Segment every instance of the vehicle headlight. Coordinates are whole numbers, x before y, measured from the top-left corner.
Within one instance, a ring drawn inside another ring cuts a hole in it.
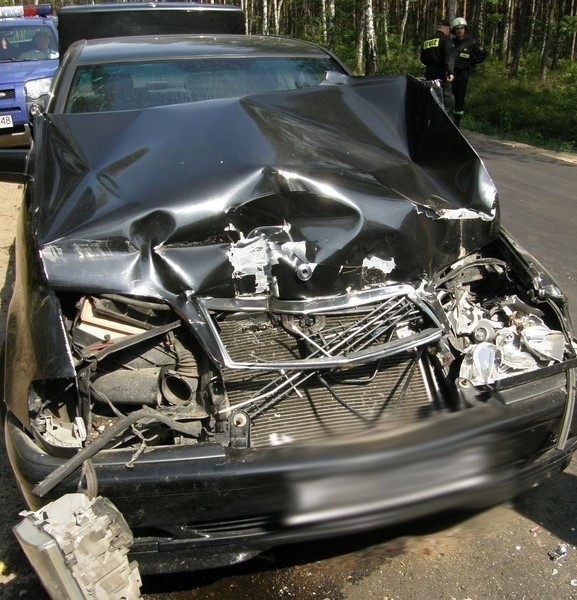
[[[35,101],[39,99],[42,95],[48,94],[51,87],[52,77],[38,79],[27,81],[24,87],[27,101]]]

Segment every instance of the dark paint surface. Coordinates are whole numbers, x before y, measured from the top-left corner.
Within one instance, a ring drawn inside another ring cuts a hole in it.
[[[265,292],[278,285],[275,294],[284,299],[300,299],[361,288],[372,282],[362,261],[375,257],[394,266],[380,283],[417,282],[494,238],[499,228],[495,190],[479,158],[419,82],[397,76],[295,91],[121,112],[46,116],[37,126],[37,166],[31,200],[38,242],[48,278],[55,288],[145,295],[173,301],[181,293],[225,297],[262,291],[252,277],[237,277],[230,259],[230,251],[264,239],[278,250],[279,257],[267,267]],[[306,282],[295,277],[295,264],[312,264],[313,276]]]
[[[245,30],[243,12],[239,6],[203,5],[171,2],[166,4],[146,3],[104,4],[89,6],[64,6],[59,11],[59,47],[61,57],[71,44],[77,40],[142,35],[157,35],[161,33],[211,33],[243,34]]]

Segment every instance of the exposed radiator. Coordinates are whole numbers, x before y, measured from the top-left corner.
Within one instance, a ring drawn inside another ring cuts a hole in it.
[[[354,434],[379,426],[412,423],[429,415],[433,405],[426,383],[420,357],[422,350],[417,348],[371,358],[369,362],[343,367],[323,367],[321,362],[313,369],[310,359],[329,357],[347,357],[377,348],[387,348],[398,339],[409,339],[431,324],[417,306],[403,295],[354,310],[329,312],[312,315],[284,315],[265,313],[221,313],[218,322],[220,340],[233,360],[239,363],[252,363],[254,369],[226,368],[222,373],[230,408],[248,413],[252,421],[251,442],[253,447],[290,442],[320,442],[328,438]],[[280,364],[291,365],[267,370],[256,370],[259,364]]]
[[[379,426],[388,425],[392,427],[418,421],[430,415],[433,409],[419,359],[414,355],[406,355],[382,360],[376,364],[319,374],[312,373],[310,378],[302,384],[294,387],[280,400],[257,403],[243,407],[252,419],[251,445],[255,447],[292,441],[320,442],[325,439],[345,435],[350,435]],[[230,404],[234,406],[252,397],[272,379],[276,377],[276,373],[250,373],[238,371],[227,371],[227,388]]]

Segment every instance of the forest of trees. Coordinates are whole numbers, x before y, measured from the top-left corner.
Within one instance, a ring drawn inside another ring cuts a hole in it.
[[[399,53],[399,49],[416,52],[421,40],[435,29],[437,18],[465,17],[475,35],[487,48],[490,54],[507,65],[511,77],[515,77],[521,54],[525,52],[539,52],[543,78],[562,59],[574,60],[577,55],[577,0],[199,0],[213,4],[239,4],[244,10],[247,33],[276,34],[311,40],[321,44],[344,57],[357,74],[371,75],[387,72],[387,62],[393,53]],[[53,0],[52,4],[57,10],[61,5],[91,2],[88,0]],[[20,3],[16,0],[0,0],[1,4]]]
[[[515,77],[521,53],[525,51],[538,52],[541,58],[541,69],[544,78],[548,69],[554,69],[560,59],[574,59],[577,55],[577,0],[235,0],[244,8],[248,32],[254,33],[277,33],[316,41],[334,50],[348,48],[347,56],[354,47],[356,72],[369,75],[386,71],[386,62],[393,48],[404,46],[418,47],[420,41],[433,30],[437,19],[441,17],[452,19],[459,15],[465,17],[478,38],[488,48],[489,52],[507,65],[511,76]]]

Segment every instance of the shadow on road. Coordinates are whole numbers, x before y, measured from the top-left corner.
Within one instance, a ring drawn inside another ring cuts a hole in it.
[[[437,535],[442,531],[457,527],[477,512],[462,512],[456,513],[445,513],[410,523],[352,536],[286,546],[273,549],[247,562],[232,567],[190,574],[145,577],[143,591],[149,600],[164,598],[194,600],[206,599],[231,600],[253,600],[259,598],[282,597],[284,591],[292,590],[292,598],[298,589],[301,598],[327,598],[339,600],[344,584],[360,581],[392,559],[411,553],[416,540]]]
[[[514,502],[514,507],[516,511],[537,524],[557,538],[572,547],[577,545],[577,462],[574,460],[567,470],[545,482],[541,486],[518,497]]]

